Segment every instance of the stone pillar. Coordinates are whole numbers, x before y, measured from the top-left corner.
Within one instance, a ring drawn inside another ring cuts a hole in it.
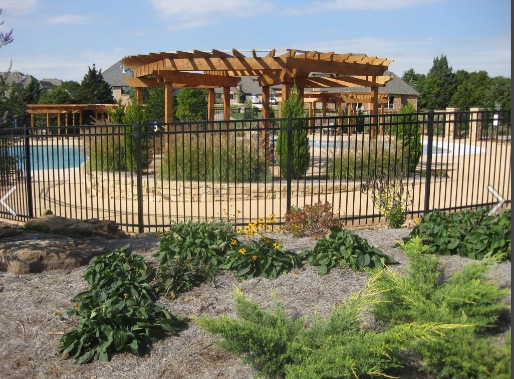
[[[456,128],[456,124],[458,116],[455,115],[455,112],[459,112],[461,108],[446,108],[446,112],[449,113],[445,125],[445,137],[449,140],[454,140],[455,138]]]
[[[471,113],[471,118],[469,134],[471,142],[472,141],[476,141],[480,139],[481,137],[482,123],[482,119],[483,115],[482,112],[486,109],[484,108],[470,108],[470,112],[479,112],[477,113]]]

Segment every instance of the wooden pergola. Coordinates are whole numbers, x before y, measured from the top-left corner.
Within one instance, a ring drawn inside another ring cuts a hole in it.
[[[50,114],[57,114],[57,126],[61,126],[61,120],[60,115],[63,114],[79,114],[79,125],[82,125],[82,115],[84,111],[94,111],[95,116],[98,120],[100,114],[103,121],[108,109],[112,110],[117,108],[119,104],[27,104],[27,111],[31,116],[31,127],[34,127],[34,114],[46,114],[47,126],[50,126]],[[69,127],[68,117],[65,117],[65,127]],[[72,118],[72,126],[75,126],[75,115]],[[62,131],[58,128],[58,135]]]
[[[296,85],[303,97],[305,88],[356,87],[371,87],[371,115],[378,115],[379,94],[377,88],[382,87],[393,77],[383,75],[392,60],[362,55],[327,53],[289,49],[279,50],[242,50],[220,51],[214,49],[210,52],[194,50],[190,52],[181,51],[154,53],[126,57],[121,60],[122,64],[134,71],[134,78],[122,78],[131,87],[137,89],[137,100],[142,103],[143,88],[165,88],[165,123],[172,123],[172,88],[208,88],[208,121],[214,121],[214,88],[223,88],[223,120],[230,120],[230,87],[235,87],[242,76],[257,76],[262,90],[262,114],[264,119],[269,118],[270,86],[282,85],[283,100],[287,99],[292,85]],[[310,73],[320,73],[335,74],[335,77],[311,77]],[[263,131],[263,138],[267,139],[267,133]],[[282,55],[276,55],[281,50]]]

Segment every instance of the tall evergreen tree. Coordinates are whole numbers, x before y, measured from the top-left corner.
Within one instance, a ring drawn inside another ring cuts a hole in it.
[[[403,75],[402,76],[402,80],[403,80],[419,93],[421,94],[423,85],[427,75],[414,72],[416,71],[412,68],[408,69],[410,70],[405,71]]]
[[[23,104],[36,104],[38,103],[43,91],[39,83],[36,79],[32,79],[30,83],[25,87],[23,89],[21,92],[21,100]]]
[[[145,102],[147,105],[146,110],[147,118],[163,120],[165,117],[165,93],[164,88],[152,88]],[[178,106],[177,96],[173,96],[173,119],[176,119],[177,106]]]
[[[493,110],[499,108],[503,110],[511,110],[511,79],[502,76],[498,76],[493,78],[490,84],[484,94],[482,106],[490,110]]]
[[[445,109],[448,105],[456,89],[455,84],[456,83],[455,74],[449,65],[446,55],[441,55],[441,57],[436,57],[433,62],[433,65],[428,74],[424,83],[422,91],[422,95],[419,100],[420,108],[427,109]]]
[[[84,77],[77,92],[76,99],[78,103],[85,104],[116,104],[112,92],[112,88],[103,78],[101,70],[97,71],[93,63],[93,68],[89,68],[88,72]]]
[[[182,88],[177,96],[177,108],[176,115],[179,120],[205,120],[207,117],[207,89],[189,88]]]

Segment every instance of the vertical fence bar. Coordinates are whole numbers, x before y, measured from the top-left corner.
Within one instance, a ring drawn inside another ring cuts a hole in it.
[[[428,125],[427,130],[428,134],[427,149],[427,161],[426,172],[425,195],[425,199],[424,210],[425,216],[429,212],[430,208],[430,189],[432,173],[431,174],[432,166],[433,139],[434,130],[433,126],[434,116],[434,111],[430,110],[428,113]]]
[[[287,132],[288,137],[287,142],[288,140],[287,161],[287,173],[286,177],[287,183],[287,194],[286,207],[286,211],[289,212],[291,205],[291,180],[292,158],[292,115],[289,115],[288,118]]]
[[[25,150],[26,160],[26,178],[27,194],[27,198],[28,214],[29,218],[34,218],[34,217],[32,186],[31,160],[30,151],[30,140],[28,128],[24,125]]]
[[[138,217],[138,233],[144,233],[143,195],[142,184],[142,167],[141,144],[141,124],[138,120],[135,125],[136,150],[137,172],[136,170],[137,179],[137,195]]]

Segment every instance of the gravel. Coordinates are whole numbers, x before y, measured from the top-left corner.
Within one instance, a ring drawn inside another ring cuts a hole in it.
[[[155,343],[145,358],[139,358],[124,352],[114,355],[109,363],[95,362],[79,366],[72,360],[62,360],[56,349],[62,333],[73,327],[77,321],[65,315],[64,310],[73,306],[70,300],[75,294],[88,288],[83,276],[86,266],[71,271],[58,270],[18,276],[5,272],[0,272],[0,321],[2,328],[0,335],[0,377],[5,378],[137,378],[252,378],[254,373],[249,367],[240,365],[241,359],[215,346],[212,337],[198,326],[193,324],[178,336],[169,337]],[[279,299],[283,300],[289,316],[295,318],[310,315],[316,310],[321,315],[329,314],[334,306],[365,286],[368,276],[364,273],[338,267],[325,276],[318,276],[318,267],[306,266],[272,280],[258,278],[242,281],[235,276],[233,272],[223,271],[217,275],[213,285],[204,284],[172,301],[162,298],[157,301],[173,313],[190,316],[235,316],[233,299],[229,296],[236,287],[242,289],[248,297],[266,307],[272,305],[272,290],[276,291]],[[391,268],[399,273],[408,263],[406,256],[393,244],[410,233],[410,229],[383,229],[379,230],[358,230],[354,232],[367,239],[370,243],[401,263]],[[129,243],[133,251],[155,263],[153,255],[158,249],[159,239],[147,237],[122,240],[106,240],[98,237],[87,240],[110,251]],[[471,260],[457,256],[441,257],[441,278],[445,279],[463,268]],[[298,253],[305,248],[313,248],[316,242],[309,238],[295,238],[281,234],[273,235],[286,247]],[[503,288],[511,288],[511,262],[496,265],[488,274]],[[408,367],[400,373],[400,378],[431,378],[416,371],[414,362],[412,367]],[[61,318],[53,316],[53,312],[62,312],[65,316]]]

